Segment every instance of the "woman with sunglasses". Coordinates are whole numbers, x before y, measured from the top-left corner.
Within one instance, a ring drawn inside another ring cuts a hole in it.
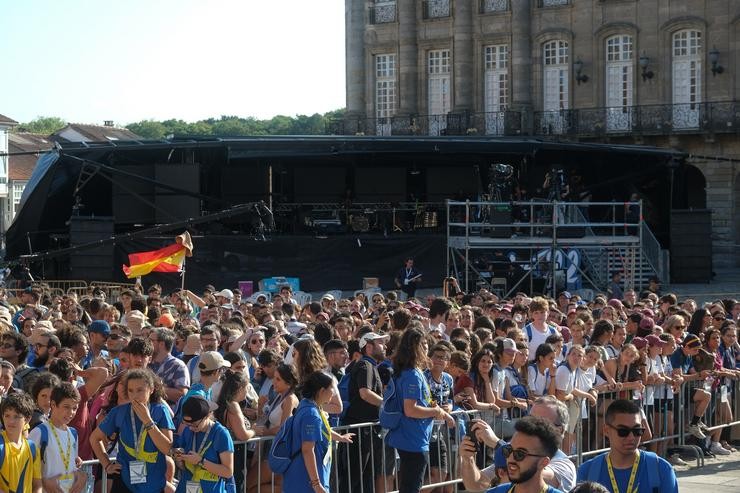
[[[130,402],[112,409],[91,435],[90,442],[95,455],[107,473],[120,473],[120,478],[114,483],[111,491],[121,492],[148,493],[161,492],[173,486],[166,484],[166,455],[171,451],[174,426],[169,408],[162,400],[163,395],[155,393],[157,386],[155,382],[156,376],[149,370],[135,369],[127,372],[123,386]],[[109,458],[106,451],[106,442],[115,438],[119,440],[118,455],[114,461]]]
[[[200,492],[217,493],[225,493],[229,482],[233,475],[234,463],[234,445],[228,430],[220,423],[214,420],[212,414],[216,404],[199,396],[192,396],[183,406],[183,422],[186,426],[183,432],[175,441],[173,453],[177,466],[182,470],[176,493]]]
[[[386,443],[396,449],[400,458],[399,475],[399,493],[410,493],[419,492],[423,483],[425,470],[429,461],[429,444],[431,436],[433,419],[445,420],[450,428],[454,426],[454,418],[432,400],[432,393],[422,372],[427,368],[428,343],[423,331],[417,324],[411,324],[404,333],[393,358],[393,372],[396,391],[401,392],[403,413],[398,427],[387,432]]]

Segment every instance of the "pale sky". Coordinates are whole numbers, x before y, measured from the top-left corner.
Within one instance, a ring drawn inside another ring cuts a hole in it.
[[[191,121],[224,115],[265,119],[279,114],[288,115],[321,113],[345,107],[344,0],[125,0],[0,0],[0,64],[3,73],[0,83],[0,113],[23,123],[39,116],[57,116],[71,122],[102,124],[103,120],[114,120],[117,126],[146,119],[161,120],[175,118]]]

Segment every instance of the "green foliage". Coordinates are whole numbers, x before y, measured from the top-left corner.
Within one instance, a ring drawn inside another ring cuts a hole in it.
[[[56,117],[46,117],[40,116],[29,122],[17,126],[13,131],[20,132],[27,132],[46,135],[49,135],[57,131],[66,126],[66,122],[62,118]]]
[[[253,117],[242,118],[237,116],[223,115],[219,118],[210,118],[191,123],[173,119],[162,121],[145,120],[127,125],[128,129],[146,139],[161,139],[171,135],[187,136],[185,135],[226,137],[272,135],[327,135],[328,125],[332,120],[343,118],[345,110],[340,109],[323,114],[287,116],[279,115],[267,120],[259,120]]]

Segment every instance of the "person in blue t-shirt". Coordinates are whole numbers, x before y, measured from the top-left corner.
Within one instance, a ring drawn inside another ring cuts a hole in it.
[[[182,405],[182,423],[186,426],[181,435],[175,439],[174,457],[178,466],[183,470],[175,493],[185,493],[194,488],[203,493],[225,493],[227,484],[233,476],[234,466],[234,444],[228,430],[222,425],[213,419],[212,412],[217,406],[214,402],[210,402],[198,395],[193,395]]]
[[[387,444],[396,449],[400,459],[399,470],[399,493],[418,493],[422,487],[425,470],[429,461],[429,446],[433,419],[444,420],[450,428],[454,426],[454,418],[433,400],[429,386],[422,372],[427,360],[428,346],[423,330],[418,326],[411,326],[406,329],[394,354],[394,368],[395,388],[400,391],[403,402],[403,413],[398,427],[389,431],[386,437]]]
[[[130,491],[134,493],[151,493],[164,491],[166,484],[166,455],[171,449],[174,426],[168,404],[164,403],[162,387],[155,382],[156,377],[149,369],[132,369],[126,374],[123,384],[130,402],[116,407],[108,413],[103,421],[92,433],[90,440],[93,451],[107,473],[120,473],[120,477],[113,482],[112,491]],[[117,437],[119,445],[117,458],[113,461],[108,457],[105,444],[106,438],[111,440]]]
[[[510,483],[502,484],[488,490],[487,493],[517,493],[521,491],[534,491],[552,493],[562,493],[560,490],[548,485],[543,478],[543,471],[558,451],[562,438],[561,434],[552,423],[542,418],[531,416],[526,416],[515,423],[515,430],[510,443],[501,447],[501,451],[506,460],[506,467]]]
[[[645,430],[642,426],[640,407],[632,400],[616,400],[608,407],[604,420],[604,432],[610,442],[610,450],[582,464],[578,471],[577,481],[596,481],[613,493],[619,493],[624,491],[641,492],[678,493],[677,479],[673,468],[667,461],[650,452],[638,450],[640,440]]]
[[[295,412],[292,428],[292,444],[300,444],[300,452],[292,462],[283,476],[283,493],[328,493],[330,489],[330,476],[332,464],[332,440],[342,443],[352,443],[353,433],[341,435],[333,431],[329,425],[327,413],[321,409],[333,398],[334,377],[323,371],[315,371],[305,380],[301,390],[302,398]]]

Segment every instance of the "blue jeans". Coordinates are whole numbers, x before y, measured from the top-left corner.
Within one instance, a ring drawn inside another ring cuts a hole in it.
[[[429,459],[429,452],[410,452],[401,450],[397,450],[400,460],[398,475],[399,479],[399,493],[418,493],[423,485],[424,475],[428,465]]]

